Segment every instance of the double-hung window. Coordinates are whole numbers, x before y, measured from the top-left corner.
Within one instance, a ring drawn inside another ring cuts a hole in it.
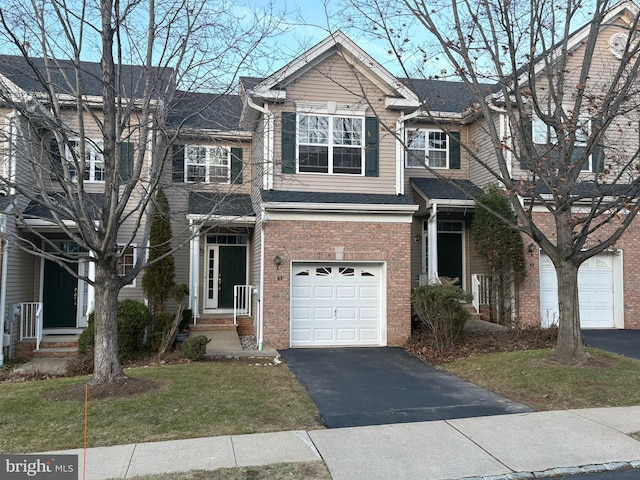
[[[136,261],[136,249],[134,244],[125,247],[124,245],[118,246],[121,248],[120,253],[117,264],[118,275],[122,277],[127,275],[131,271],[135,265]],[[136,282],[135,277],[127,286],[135,287]]]
[[[426,166],[436,169],[460,169],[460,155],[459,132],[455,132],[448,134],[440,130],[422,129],[408,129],[406,132],[406,167],[421,167]]]
[[[322,115],[300,114],[298,118],[298,172],[303,173],[318,173],[364,175],[364,118],[329,115]]]
[[[82,169],[82,173],[84,181],[93,182],[103,182],[105,179],[105,173],[104,160],[102,152],[102,142],[85,141],[84,159],[81,157],[80,140],[70,140],[65,147],[65,155],[72,181],[76,181],[78,177],[78,170]]]
[[[552,163],[558,163],[560,155],[556,131],[536,116],[532,117],[532,136],[534,145],[537,153],[542,159]],[[588,119],[580,119],[575,132],[575,140],[571,163],[576,163],[582,158],[586,151],[591,129],[591,121]],[[580,170],[587,171],[592,171],[592,159],[590,155],[588,159],[582,166]]]
[[[224,183],[229,182],[230,176],[230,150],[226,148],[218,146],[185,145],[184,155],[185,181],[190,182],[215,183]]]

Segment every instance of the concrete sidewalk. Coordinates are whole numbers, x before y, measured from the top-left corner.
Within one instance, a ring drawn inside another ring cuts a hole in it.
[[[547,476],[624,468],[640,468],[640,443],[626,434],[640,431],[640,407],[539,412],[427,422],[309,431],[297,431],[205,438],[94,448],[87,450],[87,478],[95,480],[194,470],[212,470],[225,467],[252,466],[284,462],[325,461],[334,480],[370,480],[396,478],[429,480],[472,478],[511,479]],[[83,450],[51,452],[51,454],[78,454],[82,465]]]

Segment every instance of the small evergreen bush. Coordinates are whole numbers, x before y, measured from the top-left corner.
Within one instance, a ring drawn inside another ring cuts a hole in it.
[[[472,296],[463,290],[450,279],[441,279],[442,284],[432,284],[419,287],[412,292],[411,299],[414,312],[420,322],[431,332],[435,348],[440,352],[444,352],[451,348],[463,329],[470,315],[462,303],[471,301]]]
[[[210,339],[203,335],[198,335],[200,336],[191,337],[184,341],[180,346],[181,349],[184,355],[189,359],[197,361],[203,359],[205,355],[206,351],[206,346],[210,341]]]
[[[117,320],[118,342],[118,351],[121,360],[131,358],[143,350],[144,331],[149,319],[149,312],[147,308],[143,303],[133,300],[128,299],[118,302]],[[80,336],[78,342],[78,353],[82,355],[93,351],[95,343],[95,328],[94,313],[90,313],[87,326]]]

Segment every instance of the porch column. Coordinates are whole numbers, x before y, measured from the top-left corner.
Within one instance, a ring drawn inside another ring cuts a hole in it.
[[[85,313],[88,320],[88,315],[95,310],[95,288],[93,284],[95,280],[95,265],[94,261],[88,260],[88,269],[87,276],[89,280],[87,287],[87,304]],[[95,257],[94,252],[90,250],[89,254],[91,258]]]
[[[430,216],[427,221],[427,239],[428,253],[427,264],[428,282],[429,284],[438,283],[438,256],[437,223],[437,204],[433,203],[432,206],[432,211]]]
[[[190,227],[191,236],[190,245],[190,252],[189,299],[189,307],[193,313],[194,324],[198,316],[198,303],[199,281],[200,274],[199,271],[199,260],[200,238],[200,228],[192,224]]]

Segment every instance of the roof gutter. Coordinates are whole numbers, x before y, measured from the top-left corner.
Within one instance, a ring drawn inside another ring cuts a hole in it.
[[[262,207],[266,210],[306,211],[305,212],[315,211],[330,212],[360,212],[409,213],[415,212],[419,207],[416,205],[405,205],[377,204],[373,205],[369,204],[353,204],[335,203],[327,204],[323,203],[291,202],[264,202]]]

